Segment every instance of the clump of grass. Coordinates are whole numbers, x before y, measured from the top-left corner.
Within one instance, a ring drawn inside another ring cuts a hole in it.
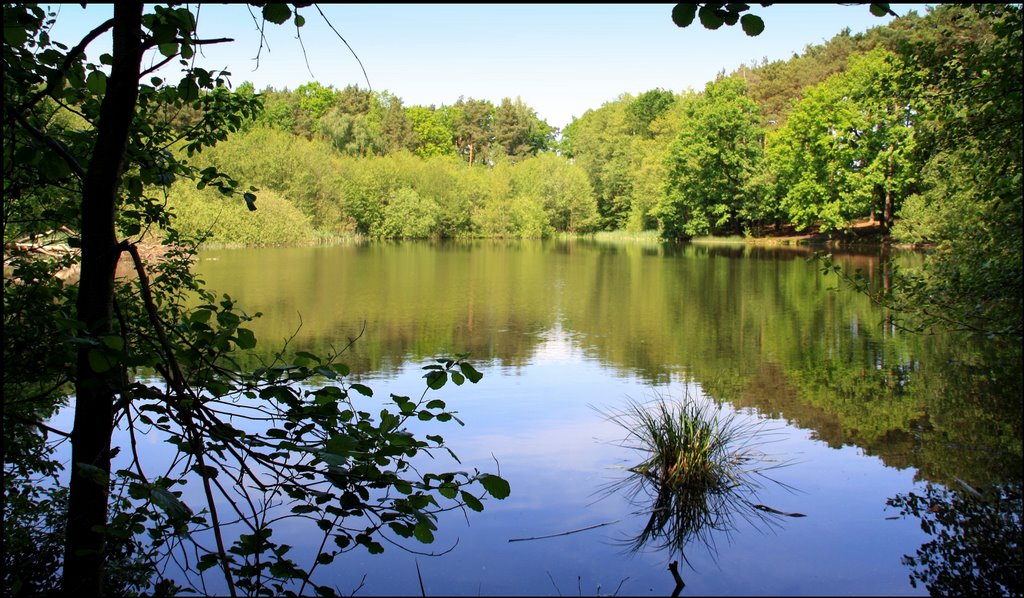
[[[770,440],[763,421],[746,421],[707,400],[698,400],[687,395],[682,401],[672,401],[661,396],[648,403],[630,401],[623,410],[606,413],[607,417],[626,431],[627,435],[620,445],[642,454],[642,462],[628,469],[633,475],[616,482],[607,488],[609,493],[626,492],[631,502],[649,518],[642,532],[627,542],[634,551],[651,544],[677,552],[686,561],[684,546],[693,541],[700,541],[714,552],[714,532],[732,532],[739,517],[759,527],[776,525],[779,517],[789,515],[756,503],[756,496],[764,481],[778,482],[768,477],[766,471],[787,464],[769,458],[760,447]]]
[[[613,418],[635,438],[638,448],[648,456],[644,461],[630,470],[636,473],[650,477],[666,488],[679,489],[698,487],[713,490],[730,483],[734,475],[736,459],[729,452],[730,439],[735,435],[735,430],[709,414],[706,406],[692,401],[685,401],[676,408],[666,401],[657,401],[648,406],[632,403],[625,414],[629,421]]]

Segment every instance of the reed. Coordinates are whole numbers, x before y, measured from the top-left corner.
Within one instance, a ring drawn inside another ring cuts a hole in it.
[[[604,414],[627,432],[619,445],[641,454],[641,463],[629,468],[632,475],[611,484],[606,490],[610,493],[625,492],[630,500],[648,519],[641,533],[625,542],[634,550],[651,545],[677,552],[686,561],[684,547],[695,540],[715,551],[714,532],[732,532],[741,518],[759,528],[777,526],[779,517],[800,515],[782,513],[759,504],[755,497],[766,481],[783,485],[767,475],[768,471],[789,463],[771,458],[761,449],[773,436],[763,420],[750,420],[724,410],[708,400],[685,396],[682,400],[674,401],[659,395],[656,400],[644,403],[631,401],[621,410]]]

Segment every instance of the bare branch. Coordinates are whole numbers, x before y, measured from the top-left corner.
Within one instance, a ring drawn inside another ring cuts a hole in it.
[[[372,87],[369,80],[364,66],[358,56],[341,34],[336,29],[323,12],[319,5],[315,5],[317,10],[331,29],[337,36],[348,48],[359,64],[361,68],[369,90],[372,91]]]

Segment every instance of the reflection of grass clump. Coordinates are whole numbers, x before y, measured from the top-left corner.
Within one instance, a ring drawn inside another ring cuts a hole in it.
[[[623,410],[607,414],[609,419],[626,430],[627,436],[620,445],[644,454],[644,461],[630,469],[635,475],[616,482],[608,489],[612,493],[625,487],[630,500],[649,516],[645,529],[629,543],[635,551],[652,542],[659,547],[679,552],[684,559],[683,548],[690,540],[697,539],[714,551],[713,531],[729,532],[734,529],[737,515],[753,524],[776,524],[778,517],[785,514],[755,502],[763,478],[771,481],[764,472],[784,464],[770,460],[759,448],[766,440],[760,421],[744,422],[735,413],[725,414],[711,403],[701,403],[689,397],[677,403],[660,398],[648,404],[632,402]]]

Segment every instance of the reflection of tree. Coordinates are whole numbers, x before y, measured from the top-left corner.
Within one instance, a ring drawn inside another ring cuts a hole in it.
[[[1022,505],[1021,481],[994,487],[984,494],[964,484],[965,492],[957,492],[930,484],[926,486],[924,496],[911,493],[889,499],[888,504],[901,510],[901,514],[920,518],[922,530],[935,538],[919,547],[915,556],[905,555],[902,562],[913,569],[909,580],[915,588],[920,581],[934,595],[986,596],[997,595],[1022,596],[1022,531],[1021,523]]]
[[[815,250],[807,246],[675,245],[637,242],[618,243],[588,240],[369,243],[343,247],[292,248],[209,253],[198,271],[214,288],[223,288],[243,303],[268,314],[252,327],[260,338],[285,339],[296,333],[300,315],[305,323],[289,347],[324,354],[364,332],[345,359],[354,373],[394,374],[405,365],[441,354],[469,352],[473,358],[514,372],[532,362],[552,329],[563,330],[576,350],[613,372],[659,386],[679,378],[698,383],[706,394],[813,431],[813,436],[833,447],[855,445],[893,467],[918,469],[920,479],[944,483],[957,477],[979,486],[1021,470],[1020,347],[995,351],[995,345],[946,334],[923,337],[883,329],[884,314],[860,293],[830,291],[817,265],[807,261]],[[849,271],[860,269],[874,289],[884,286],[877,246],[835,254],[836,263]],[[919,255],[898,253],[901,267],[918,264]]]

